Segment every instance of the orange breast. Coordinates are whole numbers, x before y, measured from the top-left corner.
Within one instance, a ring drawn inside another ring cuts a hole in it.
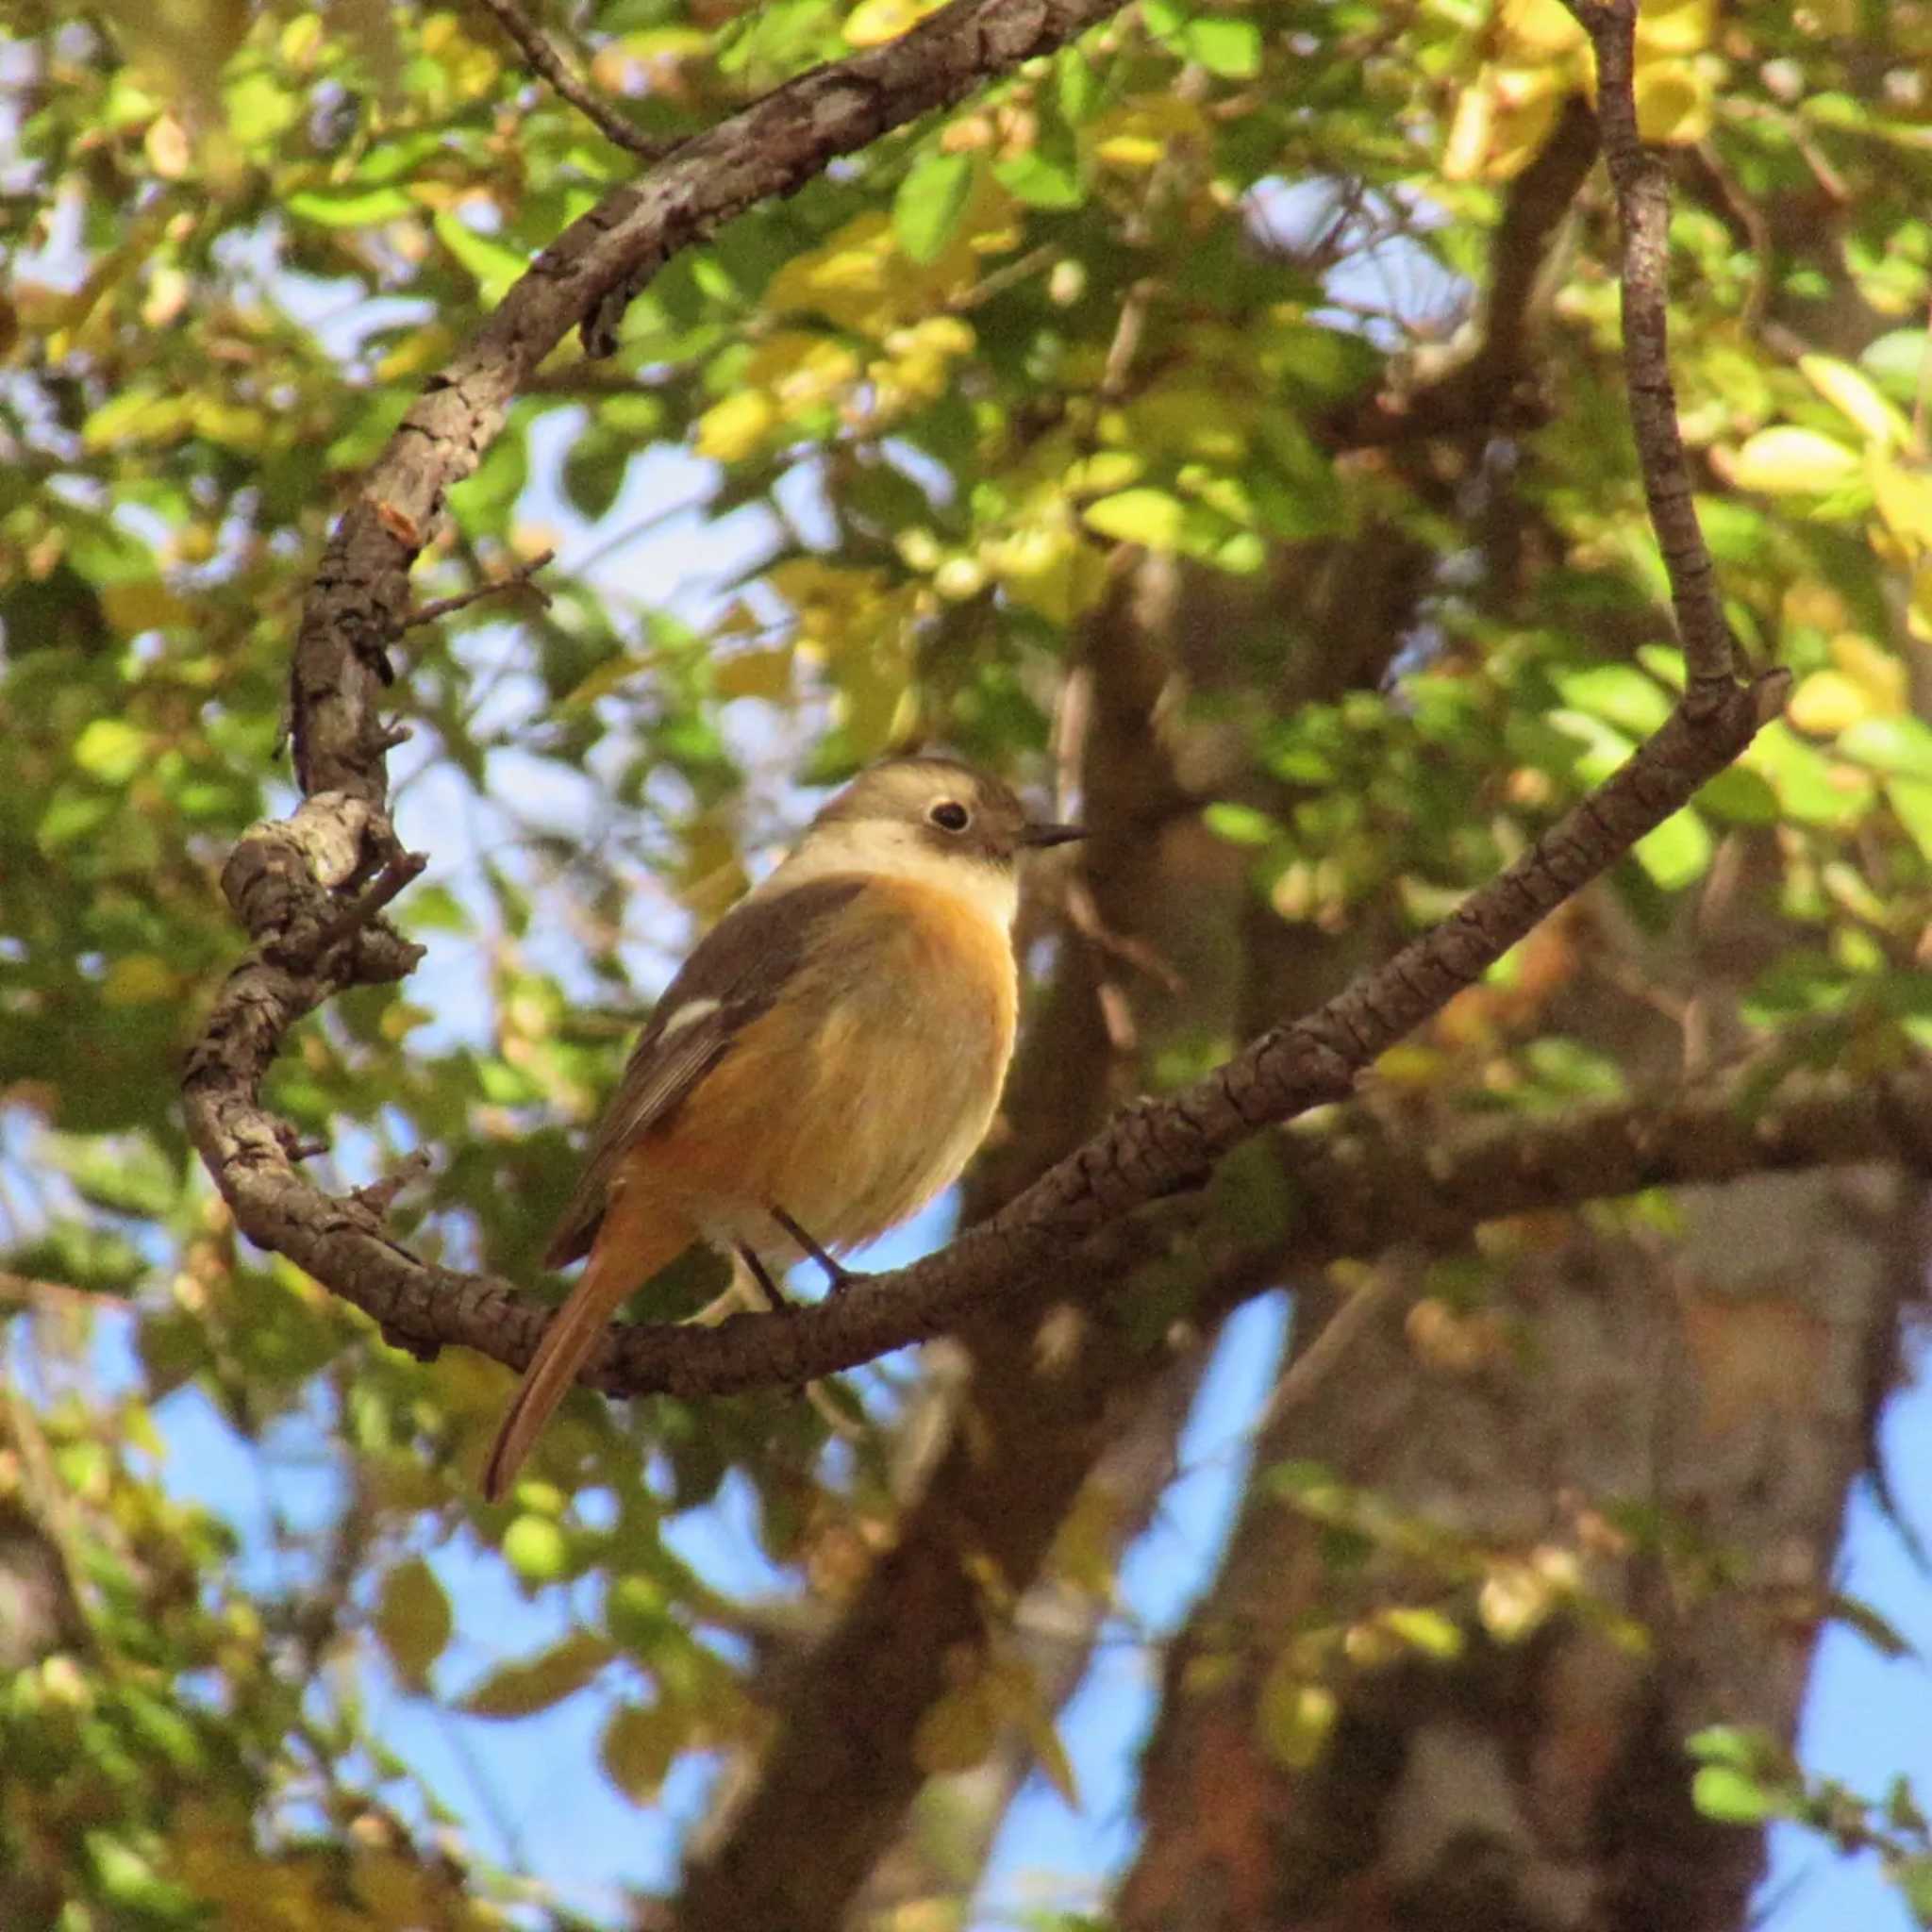
[[[675,1194],[713,1240],[744,1239],[771,1250],[770,1207],[781,1207],[829,1247],[858,1246],[905,1218],[955,1179],[983,1138],[997,1102],[1013,1042],[1018,988],[1009,940],[997,924],[954,895],[908,881],[880,880],[837,919],[774,1007],[753,1024],[660,1134],[647,1137],[636,1150],[633,1183]]]

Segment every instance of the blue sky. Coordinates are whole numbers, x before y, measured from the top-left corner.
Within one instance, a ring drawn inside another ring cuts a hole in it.
[[[1182,1445],[1183,1474],[1123,1572],[1123,1614],[1065,1715],[1063,1728],[1083,1800],[1077,1812],[1036,1779],[1005,1822],[974,1924],[1003,1927],[1030,1905],[1090,1905],[1132,1849],[1134,1756],[1150,1717],[1158,1659],[1148,1643],[1175,1627],[1213,1572],[1246,1468],[1246,1431],[1274,1376],[1288,1321],[1279,1296],[1243,1309],[1224,1340]],[[674,1884],[679,1837],[706,1802],[708,1767],[681,1765],[655,1808],[641,1814],[611,1790],[594,1765],[603,1705],[590,1695],[515,1724],[464,1719],[387,1684],[373,1654],[374,1723],[458,1813],[484,1855],[535,1872],[581,1907],[618,1919],[625,1887]],[[1932,1590],[1863,1484],[1853,1494],[1842,1557],[1842,1589],[1874,1606],[1914,1647],[1894,1660],[1840,1625],[1822,1640],[1802,1745],[1811,1769],[1875,1793],[1903,1770],[1930,1796]],[[666,606],[701,618],[717,597],[716,579],[758,548],[771,527],[756,509],[717,526],[702,518],[709,468],[673,453],[637,461],[624,494],[597,533],[579,525],[547,483],[531,491],[529,517],[564,534],[557,573],[588,575],[618,604]],[[218,1508],[242,1529],[242,1575],[272,1582],[278,1573],[275,1524],[321,1522],[341,1500],[332,1441],[319,1407],[258,1452],[236,1437],[196,1389],[175,1394],[161,1410],[169,1487]],[[1765,1932],[1904,1932],[1909,1919],[1869,1860],[1839,1859],[1806,1834],[1779,1831],[1763,1897]],[[534,1651],[567,1625],[564,1602],[525,1602],[496,1557],[461,1533],[433,1553],[458,1606],[458,1635],[438,1679],[453,1694],[500,1658]],[[458,880],[492,836],[489,811],[433,774],[401,791],[403,837],[435,854],[435,874]],[[683,1552],[725,1589],[777,1590],[786,1582],[760,1555],[742,1492],[728,1488],[719,1507],[691,1514],[676,1530]],[[1901,1511],[1932,1541],[1932,1399],[1915,1388],[1891,1405],[1882,1437]],[[432,991],[452,1032],[482,1024],[482,947],[440,938],[418,995]],[[597,774],[573,787],[550,768],[534,795],[535,766],[503,753],[492,775],[566,826],[588,810]],[[1445,299],[1444,280],[1398,248],[1361,269],[1390,308],[1433,307]],[[677,939],[643,905],[629,949],[641,991],[660,982]],[[376,317],[315,289],[308,316],[347,353]],[[943,1239],[951,1208],[943,1204],[874,1251],[875,1266],[908,1258]],[[516,650],[513,625],[475,632],[464,643],[481,663]],[[1313,205],[1284,193],[1268,204],[1271,224],[1305,225]],[[566,422],[548,419],[533,469],[554,467]],[[509,715],[534,696],[513,675],[497,691]],[[119,1318],[103,1316],[107,1357],[126,1348]],[[650,521],[656,527],[631,542],[608,538]]]
[[[1274,1375],[1287,1324],[1285,1299],[1276,1296],[1244,1309],[1224,1340],[1180,1450],[1183,1474],[1124,1567],[1122,1609],[1062,1723],[1083,1805],[1076,1813],[1037,1777],[1011,1809],[980,1893],[974,1924],[1005,1927],[1028,1907],[1093,1905],[1134,1847],[1134,1759],[1153,1710],[1159,1639],[1177,1626],[1213,1573],[1247,1466],[1247,1429]],[[674,1885],[679,1836],[704,1808],[712,1768],[681,1764],[654,1810],[641,1814],[608,1786],[594,1763],[604,1701],[584,1695],[540,1718],[508,1724],[459,1718],[385,1683],[372,1709],[377,1727],[463,1816],[485,1855],[540,1874],[582,1908],[619,1917],[624,1887]],[[1900,1770],[1927,1780],[1926,1740],[1932,1737],[1932,1591],[1862,1482],[1851,1499],[1841,1588],[1873,1605],[1914,1644],[1914,1655],[1889,1660],[1855,1633],[1834,1624],[1822,1642],[1804,1730],[1805,1757],[1813,1769],[1875,1793]],[[332,1506],[326,1442],[290,1441],[286,1466],[262,1469],[194,1391],[182,1391],[163,1412],[171,1484],[249,1524],[250,1561],[267,1548],[266,1499],[300,1523]],[[1871,1860],[1840,1859],[1807,1833],[1779,1831],[1762,1898],[1764,1932],[1907,1932],[1909,1918]],[[433,1554],[458,1607],[458,1635],[437,1681],[453,1695],[498,1660],[536,1650],[569,1626],[567,1601],[525,1602],[497,1559],[463,1534]],[[702,615],[715,571],[735,567],[758,536],[753,520],[720,537],[674,517],[630,549],[607,549],[590,575],[651,585],[657,602],[673,583],[684,615]],[[780,1591],[788,1582],[760,1554],[743,1491],[728,1487],[720,1505],[680,1521],[678,1548],[726,1590]],[[457,880],[492,834],[487,808],[461,808],[433,781],[402,789],[403,837],[437,852],[437,873]],[[1914,1390],[1892,1404],[1883,1431],[1888,1468],[1905,1518],[1932,1536],[1932,1399]],[[473,943],[437,936],[419,991],[453,1033],[481,1024],[483,986]],[[606,529],[646,520],[653,505],[701,498],[704,468],[679,456],[642,459]],[[951,1223],[945,1201],[880,1244],[866,1264],[891,1266],[941,1243]],[[641,991],[662,983],[678,938],[643,912],[629,949]],[[518,774],[519,805],[568,821],[587,807],[593,779],[532,793],[535,768]],[[542,491],[566,544],[555,569],[573,571],[573,546],[593,541]],[[484,662],[514,643],[495,626],[466,644]],[[555,425],[533,469],[541,475],[559,454]],[[513,678],[502,687],[507,705],[520,701]]]

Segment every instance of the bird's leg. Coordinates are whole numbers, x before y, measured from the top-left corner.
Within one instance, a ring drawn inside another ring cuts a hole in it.
[[[829,1293],[837,1294],[862,1277],[843,1266],[793,1218],[781,1208],[773,1205],[770,1209],[773,1219],[826,1274]]]
[[[736,1244],[738,1253],[773,1311],[788,1310],[791,1305],[756,1252],[748,1243],[741,1241]]]

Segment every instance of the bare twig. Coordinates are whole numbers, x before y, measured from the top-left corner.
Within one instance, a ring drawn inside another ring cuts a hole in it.
[[[336,946],[370,926],[379,913],[428,867],[428,855],[397,851],[385,863],[375,878],[326,925],[320,934],[318,958],[325,958]]]
[[[676,141],[658,139],[645,135],[617,112],[592,90],[574,76],[540,28],[510,0],[477,0],[522,53],[527,64],[561,98],[575,108],[613,143],[650,161],[659,158],[677,144]]]
[[[0,1301],[18,1305],[57,1307],[75,1310],[96,1311],[124,1298],[111,1293],[82,1289],[70,1285],[0,1270]]]
[[[399,1195],[408,1187],[428,1174],[433,1165],[432,1158],[426,1150],[418,1149],[407,1156],[377,1181],[354,1191],[351,1198],[379,1220],[387,1218]]]
[[[546,607],[550,602],[548,592],[530,580],[555,559],[555,550],[547,548],[517,566],[505,576],[475,587],[469,591],[418,607],[402,620],[405,629],[431,624],[483,600],[526,588]]]
[[[376,654],[407,607],[405,572],[450,482],[473,468],[518,386],[566,326],[752,202],[795,186],[832,158],[1068,39],[1111,11],[1115,0],[956,0],[902,38],[794,81],[682,148],[677,158],[573,227],[505,300],[470,350],[433,381],[343,521],[312,596],[294,675],[298,762],[312,828],[258,827],[224,881],[258,948],[217,999],[184,1083],[191,1128],[243,1233],[291,1257],[400,1338],[471,1345],[515,1366],[526,1361],[548,1312],[504,1283],[428,1267],[388,1240],[364,1211],[323,1194],[295,1171],[258,1094],[263,1074],[288,1027],[346,981],[408,971],[412,953],[376,922],[345,961],[333,949],[404,883],[380,808],[384,781]],[[1314,1012],[1269,1030],[1192,1088],[1124,1109],[1092,1141],[940,1255],[814,1307],[732,1319],[709,1329],[651,1326],[616,1331],[591,1366],[604,1387],[692,1394],[806,1382],[948,1330],[1065,1274],[1083,1242],[1142,1206],[1194,1185],[1233,1147],[1317,1106],[1344,1098],[1377,1056],[1423,1022],[1733,760],[1784,699],[1782,675],[1738,683],[1724,631],[1690,633],[1717,606],[1680,594],[1695,672],[1687,700],[1626,764],[1450,919]],[[1669,446],[1641,429],[1645,468],[1674,581],[1707,558],[1690,511],[1661,361],[1661,180],[1635,144],[1634,111],[1614,93],[1628,91],[1628,14],[1593,8],[1606,48],[1605,108],[1622,132],[1616,168],[1635,182],[1625,240],[1635,311],[1630,381],[1660,403]],[[333,882],[350,887],[378,863],[377,881],[344,913],[312,883],[310,845],[332,854]]]
[[[1623,240],[1622,308],[1626,390],[1649,512],[1670,583],[1688,674],[1688,702],[1693,708],[1721,705],[1740,675],[1740,660],[1722,608],[1713,563],[1696,517],[1690,474],[1677,422],[1674,390],[1669,368],[1667,296],[1669,184],[1665,164],[1640,138],[1634,92],[1636,0],[1565,0],[1595,48],[1598,77],[1598,117],[1604,154],[1618,200]]]
[[[1399,1271],[1384,1267],[1367,1283],[1342,1300],[1314,1341],[1299,1353],[1275,1386],[1252,1428],[1257,1440],[1289,1412],[1310,1400],[1340,1365],[1354,1341],[1393,1298],[1402,1279]]]

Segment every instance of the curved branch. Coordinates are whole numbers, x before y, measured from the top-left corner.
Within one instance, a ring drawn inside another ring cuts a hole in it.
[[[1640,456],[1649,514],[1672,588],[1674,613],[1688,664],[1690,703],[1720,702],[1737,669],[1737,651],[1718,593],[1715,568],[1697,521],[1690,473],[1677,422],[1674,390],[1669,367],[1667,283],[1670,186],[1664,161],[1641,140],[1634,90],[1636,0],[1564,0],[1591,38],[1597,62],[1599,124],[1604,155],[1618,201],[1623,250],[1622,306],[1626,391],[1632,427]]]
[[[184,1078],[189,1127],[243,1233],[291,1258],[412,1349],[460,1341],[516,1367],[527,1360],[549,1312],[499,1281],[427,1267],[390,1241],[368,1201],[331,1199],[298,1174],[288,1130],[260,1105],[259,1085],[287,1029],[344,984],[399,976],[414,959],[377,917],[345,936],[327,887],[352,891],[396,856],[382,807],[385,733],[375,713],[387,647],[407,609],[407,569],[441,509],[442,491],[473,468],[516,387],[568,327],[751,202],[797,185],[826,160],[1103,19],[1118,0],[958,0],[899,41],[803,76],[684,147],[642,184],[615,193],[547,249],[465,353],[428,386],[338,528],[305,614],[291,693],[299,775],[311,797],[289,826],[258,828],[240,848],[224,884],[256,947],[220,992]],[[1174,1097],[1138,1104],[945,1252],[810,1309],[732,1319],[715,1328],[640,1326],[612,1332],[589,1378],[624,1393],[706,1394],[817,1378],[942,1332],[1022,1294],[1096,1230],[1149,1202],[1200,1183],[1223,1156],[1266,1128],[1344,1095],[1374,1058],[1469,985],[1557,906],[1612,864],[1735,758],[1783,701],[1784,674],[1740,685],[1724,635],[1721,675],[1704,638],[1688,698],[1629,762],[1443,924],[1307,1018],[1271,1029],[1206,1079]],[[1687,495],[1690,538],[1663,546],[1681,610],[1693,603],[1682,587],[1707,559]],[[1639,434],[1652,507],[1673,495],[1671,440]],[[1631,339],[1630,380],[1656,384],[1647,343]],[[1644,230],[1626,225],[1626,277],[1637,279]],[[1606,65],[1606,127],[1635,122],[1616,108]]]
[[[510,0],[477,0],[523,54],[533,72],[545,80],[558,95],[579,111],[612,143],[648,159],[656,159],[676,143],[646,136],[588,86],[576,79],[541,29]]]
[[[376,805],[386,796],[382,757],[393,742],[377,716],[382,688],[391,676],[385,653],[407,621],[407,573],[441,521],[446,491],[472,473],[501,427],[509,403],[571,328],[582,325],[591,354],[609,353],[622,309],[669,260],[759,202],[794,192],[831,161],[1067,42],[1117,11],[1124,0],[955,0],[895,40],[806,73],[677,148],[640,181],[610,192],[543,250],[463,352],[428,380],[336,528],[305,608],[292,675],[291,718],[297,776],[306,794],[334,789]]]
[[[1565,899],[1605,870],[1740,753],[1780,702],[1789,679],[1776,673],[1750,687],[1736,686],[1694,719],[1683,706],[1631,760],[1452,917],[1311,1014],[1266,1032],[1214,1073],[1178,1094],[1124,1108],[1091,1141],[942,1252],[807,1309],[735,1316],[715,1327],[621,1325],[605,1341],[586,1378],[614,1392],[701,1395],[806,1382],[930,1338],[1024,1295],[1093,1232],[1149,1202],[1200,1184],[1221,1158],[1266,1128],[1347,1094],[1376,1057],[1440,1009]],[[328,989],[321,965],[305,974],[269,941],[225,988],[186,1080],[191,1125],[243,1230],[375,1317],[391,1338],[417,1348],[459,1341],[516,1367],[527,1360],[550,1311],[500,1281],[427,1267],[387,1240],[364,1205],[330,1199],[297,1175],[256,1094],[280,1035]],[[225,1018],[239,1008],[252,1024],[231,1034]]]

